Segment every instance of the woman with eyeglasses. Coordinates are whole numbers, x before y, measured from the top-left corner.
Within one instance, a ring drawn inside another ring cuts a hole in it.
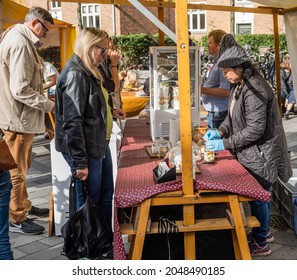
[[[112,128],[112,121],[113,117],[123,119],[122,110],[111,110],[108,104],[108,94],[102,85],[103,81],[98,66],[105,56],[109,38],[107,32],[94,28],[84,28],[78,35],[75,44],[74,53],[60,74],[56,89],[56,101],[55,105],[56,121],[56,135],[55,140],[56,150],[62,153],[70,167],[72,174],[76,174],[77,178],[77,209],[85,202],[80,180],[86,180],[89,192],[94,201],[100,206],[102,212],[105,217],[111,233],[112,229],[111,223],[112,213],[113,181],[112,164],[111,154],[108,146]]]

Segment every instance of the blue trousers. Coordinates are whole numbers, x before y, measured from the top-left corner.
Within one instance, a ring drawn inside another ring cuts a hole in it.
[[[112,160],[110,150],[108,145],[106,149],[106,154],[105,158],[100,158],[88,157],[88,164],[89,174],[87,180],[88,189],[91,197],[99,206],[105,218],[111,234],[112,232],[112,203],[114,187],[113,176],[113,171]],[[81,182],[77,178],[76,191],[76,208],[78,209],[83,204],[85,199],[84,196]],[[63,154],[64,157],[71,169],[72,174],[75,174],[75,169],[73,165],[72,161],[68,154]]]
[[[270,202],[256,201],[252,201],[250,202],[249,202],[251,209],[251,214],[257,218],[260,223],[260,227],[254,228],[252,230],[252,236],[259,245],[265,245],[266,243],[267,238],[267,234],[269,230],[270,222]],[[271,189],[272,184],[264,180],[263,178],[255,177],[259,183],[265,190],[270,191]]]
[[[10,260],[14,259],[13,257],[13,253],[11,249],[11,245],[9,239],[9,209],[10,197],[12,186],[10,178],[10,173],[7,171],[0,171],[0,260]]]

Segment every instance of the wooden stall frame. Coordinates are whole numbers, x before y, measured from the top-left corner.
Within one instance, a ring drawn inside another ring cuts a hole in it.
[[[242,12],[268,14],[273,15],[275,42],[275,55],[278,96],[278,103],[281,104],[280,84],[279,61],[280,63],[278,41],[278,28],[277,15],[283,14],[284,10],[265,7],[250,8],[199,4],[188,4],[186,0],[178,0],[174,2],[170,1],[137,1],[148,7],[158,7],[158,13],[159,19],[162,19],[162,8],[176,8],[178,65],[180,70],[178,76],[180,83],[181,92],[180,99],[181,108],[180,109],[180,123],[181,143],[183,156],[182,169],[182,186],[183,196],[177,199],[183,202],[184,212],[184,226],[193,226],[195,222],[194,215],[194,203],[185,203],[185,199],[194,195],[193,191],[191,157],[192,159],[191,144],[190,110],[189,77],[189,57],[188,34],[186,26],[188,26],[187,9],[199,9],[220,11],[233,12]],[[193,248],[195,248],[195,231],[185,232],[185,259],[195,259]],[[71,0],[64,0],[63,2],[98,3],[106,4],[131,5],[130,0],[81,0],[77,1]],[[143,209],[140,215],[147,219],[148,211],[150,206],[151,200],[145,200]],[[235,220],[238,214],[238,210],[234,203],[230,201],[230,206],[235,210]],[[246,248],[241,251],[243,258],[248,258]],[[241,229],[236,229],[240,241],[242,238]],[[142,233],[138,237],[142,243],[145,238]],[[143,225],[141,231],[145,230],[147,220],[144,227]],[[239,225],[240,228],[243,226]]]

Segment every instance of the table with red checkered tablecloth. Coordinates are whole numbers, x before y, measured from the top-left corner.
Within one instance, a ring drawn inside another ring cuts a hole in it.
[[[150,125],[146,120],[132,119],[126,121],[124,134],[120,156],[114,197],[115,203],[115,210],[118,208],[125,208],[140,203],[146,199],[161,193],[182,190],[182,183],[181,176],[177,176],[176,180],[158,184],[155,183],[153,177],[153,170],[162,159],[160,158],[151,158],[147,152],[146,147],[151,146],[152,141],[150,135]],[[240,195],[258,200],[269,201],[270,193],[264,190],[258,183],[238,161],[233,157],[229,151],[222,151],[217,153],[215,163],[211,164],[198,164],[200,171],[196,176],[194,186],[194,190],[214,190],[234,193]],[[120,230],[117,217],[117,211],[114,211],[115,215],[114,220],[114,259],[125,259],[126,255],[124,249]]]

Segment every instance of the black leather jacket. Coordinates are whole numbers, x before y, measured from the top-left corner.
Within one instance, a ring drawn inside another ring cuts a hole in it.
[[[59,77],[56,89],[56,99],[55,106],[56,128],[55,145],[57,151],[69,154],[73,162],[76,169],[83,169],[87,167],[87,161],[89,156],[97,158],[101,158],[105,157],[105,149],[107,144],[106,137],[106,118],[107,112],[106,103],[101,88],[100,83],[85,67],[83,62],[75,53],[68,62]]]

